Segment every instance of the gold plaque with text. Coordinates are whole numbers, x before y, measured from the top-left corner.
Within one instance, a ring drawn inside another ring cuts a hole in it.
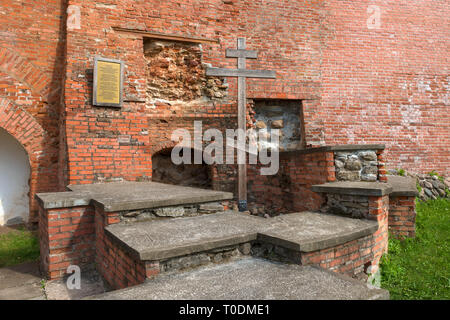
[[[121,106],[122,104],[123,69],[123,63],[120,61],[101,58],[95,58],[94,79],[94,105],[101,106]]]

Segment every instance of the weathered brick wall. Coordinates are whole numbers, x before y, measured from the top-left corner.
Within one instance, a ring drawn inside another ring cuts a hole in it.
[[[369,273],[374,273],[378,270],[378,265],[383,254],[387,253],[388,247],[388,233],[389,199],[388,195],[376,197],[377,196],[363,196],[332,194],[327,194],[327,205],[322,208],[322,211],[334,214],[342,215],[353,218],[375,220],[378,224],[378,229],[373,235],[336,248],[310,253],[305,256],[305,262],[315,261],[320,265],[335,271],[356,275],[370,267]],[[358,253],[355,248],[361,248]],[[353,261],[348,264],[347,261]]]
[[[450,12],[450,3],[444,0],[430,1],[415,0],[405,1],[328,0],[322,2],[324,15],[323,26],[326,31],[322,36],[326,44],[322,53],[323,62],[321,70],[322,91],[320,108],[325,140],[326,144],[379,142],[387,144],[385,157],[388,168],[403,168],[413,171],[428,172],[433,169],[446,175],[450,173],[450,154],[448,132],[450,117],[448,112],[449,106],[450,88],[448,47],[450,43],[450,37],[448,31],[448,16]],[[373,13],[367,13],[370,5],[377,5],[380,9],[381,17],[379,29],[368,29],[367,20]]]
[[[95,258],[97,269],[103,277],[113,289],[119,289],[143,283],[146,277],[146,269],[145,262],[130,256],[129,253],[113,242],[111,238],[106,235],[104,229],[106,226],[120,222],[119,213],[107,213],[97,207],[95,211],[95,249],[96,253]]]
[[[95,242],[94,211],[93,207],[85,206],[66,208],[54,209],[43,209],[40,206],[39,215],[40,261],[41,265],[41,271],[50,279],[57,279],[65,276],[68,265],[77,265],[81,268],[89,268],[93,266],[95,255]]]
[[[312,185],[335,181],[334,152],[313,152],[309,153],[295,152],[284,152],[280,154],[280,170],[276,175],[270,176],[265,176],[260,174],[261,165],[251,166],[248,167],[248,180],[249,206],[252,211],[260,212],[284,213],[297,212],[308,210],[317,210],[321,207],[325,200],[323,196],[310,190]]]
[[[398,196],[400,197],[390,197],[389,208],[389,230],[392,235],[396,237],[415,237],[416,229],[415,230],[416,220],[416,209],[415,197]]]
[[[391,1],[381,4],[382,22],[380,30],[367,29],[367,1],[280,1],[256,2],[255,1],[168,1],[163,4],[151,1],[133,1],[131,8],[129,2],[68,1],[81,9],[81,29],[68,30],[68,59],[66,87],[67,139],[69,150],[69,178],[71,183],[87,183],[95,180],[121,178],[131,180],[151,176],[148,159],[152,156],[147,146],[147,117],[178,116],[200,113],[213,108],[212,116],[218,117],[227,112],[220,103],[211,101],[194,105],[148,101],[148,72],[142,36],[116,31],[111,27],[118,27],[218,39],[219,43],[202,44],[202,62],[222,67],[235,67],[236,60],[223,58],[225,49],[236,45],[236,36],[247,36],[249,48],[259,50],[260,59],[248,62],[248,68],[277,70],[277,80],[248,80],[249,98],[303,99],[306,143],[310,145],[346,143],[387,143],[386,163],[390,166],[401,166],[423,171],[434,169],[447,174],[449,165],[446,129],[449,119],[445,109],[448,105],[448,65],[446,55],[447,36],[443,28],[436,30],[436,21],[442,21],[442,12],[449,12],[449,4],[443,1],[433,2],[414,1],[414,6]],[[125,88],[127,94],[125,106],[120,110],[91,107],[93,58],[96,54],[124,60],[127,66]],[[233,106],[236,95],[236,81],[229,78],[228,100]],[[405,21],[418,27],[412,38]],[[106,124],[97,120],[103,116],[109,119]],[[123,145],[123,139],[135,142]],[[429,43],[441,39],[437,46]],[[110,163],[120,163],[111,169]],[[433,161],[428,160],[433,153]]]
[[[30,222],[37,222],[38,207],[34,200],[34,193],[41,192],[55,191],[66,184],[61,170],[66,164],[59,161],[59,131],[64,62],[64,46],[65,10],[64,1],[54,0],[39,2],[29,0],[17,1],[2,0],[0,4],[1,15],[0,21],[0,101],[0,126],[19,141],[24,147],[30,159],[31,174],[30,185]]]

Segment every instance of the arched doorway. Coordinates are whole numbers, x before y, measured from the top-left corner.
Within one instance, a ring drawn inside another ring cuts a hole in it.
[[[0,225],[12,225],[27,222],[29,217],[29,188],[30,166],[27,153],[20,143],[12,136],[0,127]]]

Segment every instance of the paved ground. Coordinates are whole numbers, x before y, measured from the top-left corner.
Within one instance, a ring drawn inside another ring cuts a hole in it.
[[[45,299],[45,294],[41,284],[42,278],[39,273],[38,262],[29,262],[31,263],[26,263],[15,266],[3,268],[0,269],[0,300],[29,300],[27,299],[38,300]]]
[[[270,299],[283,300],[366,300],[389,299],[389,294],[386,290],[369,288],[362,282],[314,267],[282,264],[266,260],[254,258],[247,258],[225,264],[212,266],[184,273],[162,275],[141,285],[126,289],[111,292],[88,298],[98,300],[203,300],[207,299],[216,300],[266,300]]]
[[[90,272],[86,274],[82,274],[81,281],[81,285],[80,289],[69,290],[66,285],[66,280],[59,280],[44,282],[40,275],[38,262],[30,262],[10,267],[0,268],[0,300],[77,300],[89,296],[104,293],[105,290],[103,282],[99,275],[95,272]]]
[[[80,289],[68,289],[66,282],[66,280],[57,280],[51,281],[46,283],[45,290],[46,296],[48,300],[78,300],[90,296],[100,294],[105,292],[105,287],[103,281],[98,273],[94,271],[91,271],[87,273],[82,273],[81,278]]]

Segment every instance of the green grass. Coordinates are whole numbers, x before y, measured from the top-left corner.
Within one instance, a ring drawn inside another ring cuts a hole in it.
[[[398,240],[391,238],[389,242],[389,253],[383,259],[381,265],[381,286],[390,291],[392,300],[421,300],[450,299],[450,200],[439,199],[425,202],[417,202],[417,237],[413,239]]]
[[[0,235],[0,267],[4,267],[19,264],[25,262],[34,261],[38,259],[39,255],[39,241],[36,235],[29,231],[24,228],[20,228],[22,229],[15,230],[6,234]]]

